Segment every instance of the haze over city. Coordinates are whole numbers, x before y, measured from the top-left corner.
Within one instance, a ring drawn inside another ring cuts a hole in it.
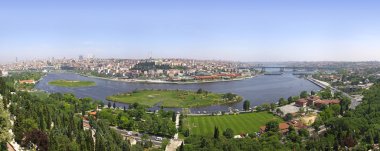
[[[242,61],[367,61],[380,60],[380,38],[379,1],[350,1],[346,0],[330,1],[325,0],[315,1],[277,1],[273,0],[263,1],[207,1],[195,0],[186,2],[168,1],[145,1],[141,2],[119,1],[79,1],[69,0],[60,2],[40,1],[0,1],[0,63],[14,62],[16,57],[20,60],[28,60],[55,57],[75,57],[90,54],[103,58],[146,58],[151,56],[157,58],[181,58],[214,59]]]

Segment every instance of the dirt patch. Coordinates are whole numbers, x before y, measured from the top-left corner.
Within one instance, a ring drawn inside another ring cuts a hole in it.
[[[301,122],[305,123],[304,124],[309,126],[314,123],[317,117],[316,115],[308,115],[310,116],[306,116],[299,119],[301,119]]]

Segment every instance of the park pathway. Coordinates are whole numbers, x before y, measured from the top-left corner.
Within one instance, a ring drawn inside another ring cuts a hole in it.
[[[178,138],[178,134],[179,136],[178,132],[174,135],[174,138],[170,140],[169,144],[166,147],[165,151],[176,151],[177,148],[181,145],[183,141]],[[176,129],[178,130],[179,126],[180,114],[177,114],[176,117]]]

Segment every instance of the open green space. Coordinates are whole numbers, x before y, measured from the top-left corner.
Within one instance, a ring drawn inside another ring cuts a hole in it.
[[[227,128],[231,128],[234,132],[234,134],[238,135],[242,133],[246,133],[259,132],[260,126],[264,126],[268,122],[274,120],[282,122],[282,119],[269,113],[265,112],[258,112],[256,113],[250,113],[235,115],[210,116],[188,116],[184,121],[184,127],[189,129],[191,135],[213,136],[215,126],[218,127],[221,132],[225,131]]]
[[[86,87],[95,86],[96,84],[95,82],[91,81],[80,81],[64,80],[57,80],[53,81],[50,81],[48,84],[50,85],[64,87]]]
[[[117,94],[112,96],[108,96],[106,100],[117,102],[127,103],[129,104],[138,103],[143,105],[152,106],[158,104],[164,107],[194,107],[214,105],[221,104],[231,103],[241,101],[242,99],[241,97],[233,94],[227,93],[229,94],[223,94],[213,93],[205,91],[201,91],[193,92],[195,91],[175,90],[139,90],[129,93]]]

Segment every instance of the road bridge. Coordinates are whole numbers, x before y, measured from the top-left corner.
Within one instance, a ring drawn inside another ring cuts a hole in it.
[[[280,72],[284,72],[286,70],[298,71],[301,70],[311,71],[318,70],[335,70],[338,68],[332,67],[323,67],[307,66],[264,66],[258,65],[260,66],[251,66],[250,69],[262,69],[260,70],[264,72],[268,69],[279,69]]]

